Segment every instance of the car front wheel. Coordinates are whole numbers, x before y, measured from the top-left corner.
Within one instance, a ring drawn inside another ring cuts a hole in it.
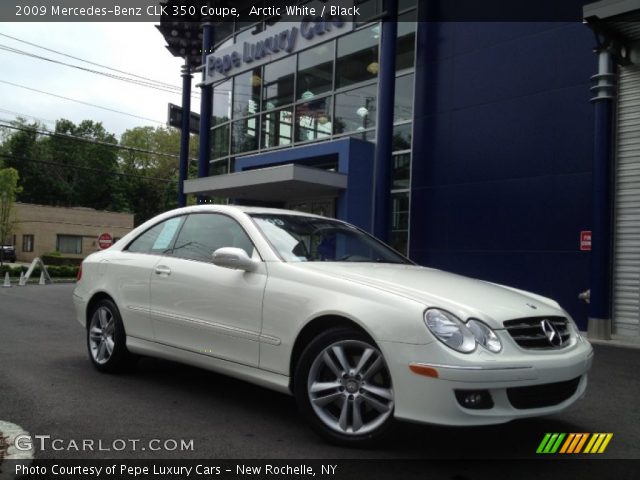
[[[394,397],[390,373],[382,353],[368,336],[352,329],[336,328],[323,333],[314,339],[303,352],[297,366],[294,381],[294,393],[301,412],[320,435],[331,441],[342,445],[363,446],[371,444],[381,439],[388,431],[393,421]]]
[[[126,335],[120,314],[117,307],[111,300],[104,299],[97,302],[92,311],[87,330],[87,342],[90,358],[97,369],[104,372],[113,373],[122,371],[131,365],[134,358],[128,351],[126,347]]]

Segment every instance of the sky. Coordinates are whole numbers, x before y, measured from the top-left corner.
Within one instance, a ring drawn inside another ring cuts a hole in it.
[[[0,124],[21,115],[31,122],[35,117],[49,129],[53,129],[57,119],[65,118],[77,123],[86,119],[102,122],[106,130],[119,136],[126,130],[138,126],[166,126],[168,103],[181,104],[180,93],[166,92],[113,79],[4,50],[5,46],[68,63],[117,75],[121,74],[62,56],[0,35]],[[70,55],[179,87],[182,81],[180,75],[181,59],[173,57],[165,47],[164,39],[153,23],[117,23],[113,22],[93,23],[0,23],[0,33]],[[94,104],[146,118],[136,118],[17,87],[3,82],[9,82]],[[199,112],[199,95],[192,97],[191,111]],[[195,86],[200,80],[200,74],[195,74],[192,84],[193,92],[198,90]]]

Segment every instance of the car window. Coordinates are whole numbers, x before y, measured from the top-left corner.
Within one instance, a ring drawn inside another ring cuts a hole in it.
[[[412,263],[370,235],[351,225],[326,218],[281,214],[252,214],[251,216],[275,249],[285,261],[299,262],[316,261],[349,262]]]
[[[192,214],[188,216],[177,238],[172,254],[177,257],[207,262],[211,262],[213,251],[223,247],[235,247],[243,249],[251,257],[253,253],[253,244],[241,226],[233,219],[225,215],[201,213],[202,214]]]
[[[137,253],[162,254],[170,250],[179,227],[182,222],[184,217],[174,217],[156,225],[139,236],[127,247],[126,251]]]

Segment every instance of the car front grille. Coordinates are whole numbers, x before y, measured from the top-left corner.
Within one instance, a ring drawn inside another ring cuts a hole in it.
[[[532,386],[507,388],[507,396],[512,406],[517,409],[526,409],[547,407],[559,404],[574,395],[579,385],[580,377],[568,381]]]
[[[533,317],[504,321],[504,327],[519,346],[528,349],[553,349],[562,348],[569,345],[570,335],[568,320],[564,317],[555,316],[551,317]]]

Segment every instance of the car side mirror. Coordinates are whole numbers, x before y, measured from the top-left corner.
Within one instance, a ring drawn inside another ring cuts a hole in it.
[[[212,255],[212,260],[215,265],[226,268],[243,270],[249,272],[254,271],[257,267],[259,263],[258,261],[251,258],[247,255],[246,251],[240,248],[232,247],[223,247],[214,251]]]

